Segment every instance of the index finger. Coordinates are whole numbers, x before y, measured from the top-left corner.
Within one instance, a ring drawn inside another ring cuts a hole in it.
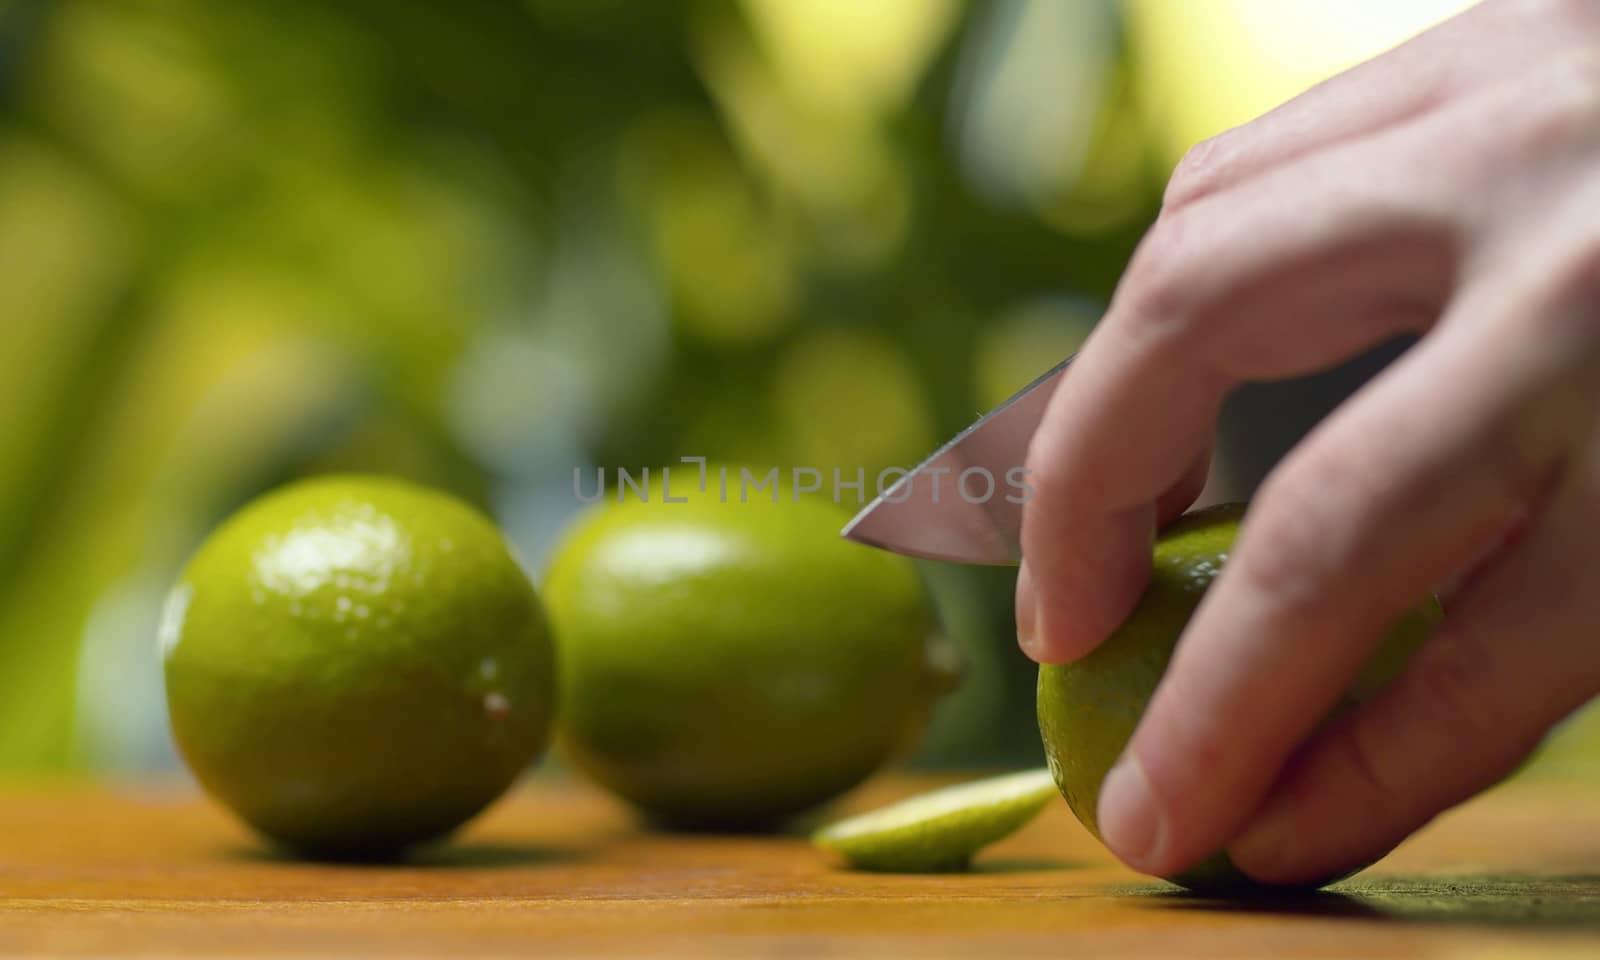
[[[1033,608],[1019,612],[1019,641],[1040,662],[1067,662],[1088,652],[1125,618],[1146,582],[1158,503],[1183,487],[1187,472],[1209,449],[1221,400],[1241,379],[1291,376],[1337,362],[1404,330],[1415,330],[1431,322],[1448,291],[1453,269],[1444,216],[1430,211],[1428,193],[1397,176],[1387,182],[1372,177],[1335,189],[1338,168],[1399,169],[1379,152],[1357,164],[1338,150],[1273,173],[1248,187],[1206,197],[1160,221],[1142,245],[1108,313],[1056,391],[1029,451],[1028,466],[1035,494],[1023,511],[1022,546],[1031,589],[1020,599]]]

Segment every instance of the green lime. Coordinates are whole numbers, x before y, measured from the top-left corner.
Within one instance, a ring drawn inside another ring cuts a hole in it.
[[[940,872],[966,868],[975,852],[1015,832],[1037,815],[1058,792],[1050,770],[1041,768],[943,788],[831,824],[815,833],[811,840],[819,847],[839,853],[857,868],[890,872]]]
[[[161,630],[169,717],[180,751],[203,787],[258,830],[298,851],[315,856],[382,856],[450,832],[499,796],[545,745],[553,705],[554,663],[546,622],[533,588],[491,521],[454,498],[396,480],[336,476],[300,482],[260,498],[226,521],[198,550],[169,596]]]
[[[1166,668],[1178,638],[1211,582],[1222,570],[1238,531],[1244,505],[1228,504],[1193,513],[1172,524],[1156,541],[1150,583],[1137,606],[1117,631],[1091,654],[1073,664],[1040,667],[1036,706],[1046,753],[1057,783],[1078,819],[1098,838],[1097,803],[1102,781],[1127,744]],[[1431,597],[1397,622],[1335,712],[1370,696],[1400,671],[1443,615],[1436,600]],[[1199,892],[1227,892],[1247,889],[1253,884],[1220,852],[1184,874],[1168,879]]]
[[[922,585],[911,561],[843,541],[837,533],[846,518],[834,505],[815,500],[771,502],[765,495],[742,502],[736,489],[723,504],[715,489],[686,503],[630,500],[598,507],[581,519],[556,552],[543,590],[562,646],[560,681],[563,716],[558,735],[565,754],[591,777],[667,826],[762,828],[836,796],[862,780],[919,734],[936,694],[952,685],[954,667],[936,636]]]

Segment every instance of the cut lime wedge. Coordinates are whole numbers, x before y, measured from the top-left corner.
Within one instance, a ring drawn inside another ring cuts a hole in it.
[[[811,836],[816,846],[839,853],[857,868],[890,872],[940,872],[964,869],[978,850],[1017,831],[1059,794],[1049,771],[1041,768],[939,789],[826,826]]]

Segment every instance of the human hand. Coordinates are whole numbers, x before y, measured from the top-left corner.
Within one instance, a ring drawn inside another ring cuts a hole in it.
[[[1312,373],[1403,332],[1424,334],[1418,344],[1321,423],[1267,479],[1252,506],[1234,555],[1192,620],[1134,738],[1102,789],[1098,821],[1110,849],[1137,869],[1170,876],[1224,846],[1240,869],[1264,882],[1300,882],[1371,862],[1441,811],[1501,779],[1552,726],[1600,690],[1600,69],[1600,5],[1588,0],[1492,0],[1190,152],[1170,181],[1161,215],[1136,252],[1105,317],[1058,388],[1027,459],[1036,493],[1025,511],[1017,617],[1020,644],[1039,662],[1066,662],[1092,651],[1130,611],[1147,581],[1152,531],[1190,506],[1203,482],[1219,404],[1236,384]],[[1429,591],[1453,582],[1446,623],[1397,680],[1360,708],[1319,726],[1392,621]]]

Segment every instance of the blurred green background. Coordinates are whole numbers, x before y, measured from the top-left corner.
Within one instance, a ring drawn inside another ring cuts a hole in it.
[[[502,0],[495,2],[232,0],[0,0],[0,770],[172,770],[153,635],[163,592],[207,528],[254,494],[303,473],[348,469],[402,474],[460,492],[491,510],[535,567],[575,508],[573,467],[642,467],[690,456],[868,470],[909,463],[1075,347],[1095,320],[1182,150],[1462,7],[1463,1],[1013,0],[967,4],[946,0]],[[973,661],[967,687],[942,710],[919,762],[966,765],[1037,761],[1031,670],[1011,639],[1011,571],[927,566],[948,629]],[[1556,765],[1593,762],[1571,749],[1551,752]]]

